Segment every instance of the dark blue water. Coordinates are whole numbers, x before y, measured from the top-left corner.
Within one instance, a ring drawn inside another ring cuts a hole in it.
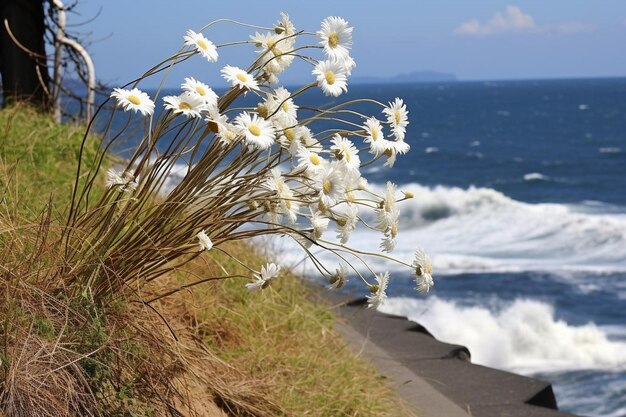
[[[322,108],[351,98],[368,97],[387,102],[402,96],[411,114],[406,138],[413,149],[390,170],[377,165],[366,169],[365,175],[375,187],[389,179],[414,192],[415,198],[401,205],[401,232],[394,256],[409,260],[418,243],[433,256],[436,285],[427,297],[416,296],[410,276],[392,269],[391,298],[385,310],[420,321],[439,339],[467,345],[475,362],[545,378],[553,383],[560,409],[584,415],[626,417],[626,79],[568,80],[496,82],[470,82],[372,86],[351,86],[348,94],[332,100],[313,90],[296,99],[296,103]],[[352,238],[367,249],[377,250],[380,236],[363,230]],[[257,100],[250,94],[236,106],[255,105]],[[363,106],[359,109],[383,117],[375,106]],[[348,291],[362,292],[362,287],[348,285]],[[317,132],[327,127],[322,124],[311,128]],[[137,141],[130,134],[129,149]]]
[[[406,231],[404,243],[407,253],[416,241],[428,248],[441,272],[431,295],[416,301],[409,276],[390,288],[390,294],[399,298],[387,308],[423,322],[437,336],[470,345],[473,355],[486,364],[542,377],[553,382],[560,408],[580,414],[599,416],[626,416],[626,268],[626,79],[454,83],[352,88],[353,95],[403,96],[411,112],[409,132],[412,154],[399,160],[394,170],[369,173],[371,182],[383,182],[388,175],[398,183],[419,185],[415,203],[404,210]],[[503,353],[490,351],[501,343]],[[477,333],[486,341],[474,342]]]

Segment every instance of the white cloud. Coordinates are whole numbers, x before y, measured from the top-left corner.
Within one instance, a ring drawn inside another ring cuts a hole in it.
[[[497,11],[490,20],[484,23],[479,22],[476,18],[463,23],[453,31],[454,34],[466,36],[488,36],[501,34],[520,33],[550,33],[569,34],[594,31],[595,27],[589,24],[577,22],[567,22],[549,25],[538,25],[532,16],[522,11],[519,6],[509,5],[504,12]]]

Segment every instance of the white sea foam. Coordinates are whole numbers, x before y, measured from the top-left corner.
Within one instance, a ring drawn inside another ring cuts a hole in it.
[[[622,153],[622,149],[618,147],[601,147],[598,149],[599,153],[610,154],[617,154]]]
[[[570,272],[582,271],[597,274],[626,271],[626,214],[610,205],[604,212],[601,203],[595,206],[552,204],[532,204],[516,201],[495,190],[487,188],[425,187],[417,184],[399,185],[400,190],[411,190],[416,197],[400,203],[400,232],[393,256],[411,262],[416,246],[423,246],[432,257],[437,275],[470,272],[495,272],[548,271],[562,274],[567,278]],[[364,251],[378,252],[382,234],[361,227],[354,232],[348,244]],[[297,245],[286,243],[280,247],[281,256],[297,263],[303,256]],[[406,268],[383,260],[370,259],[372,266],[384,270],[404,270]],[[328,267],[334,267],[338,262],[333,254],[320,253],[320,260]],[[375,220],[362,211],[363,218],[371,224]],[[324,236],[331,238],[334,232],[330,229]],[[383,187],[372,185],[379,193]],[[299,272],[308,272],[304,266]]]
[[[410,259],[412,251],[419,242],[433,255],[438,272],[546,270],[626,271],[626,214],[616,213],[613,207],[609,213],[602,213],[601,208],[596,206],[593,211],[560,204],[531,204],[516,201],[493,189],[471,187],[467,189],[438,186],[433,188],[413,184],[400,186],[400,189],[413,191],[415,198],[400,204],[400,220],[401,230],[395,255]],[[378,244],[378,238],[375,233],[368,231],[357,232],[355,240],[367,249],[374,250]]]
[[[546,180],[549,178],[548,177],[540,173],[534,172],[533,173],[529,173],[524,175],[523,178],[526,181],[537,181]]]
[[[626,342],[610,340],[605,330],[592,323],[576,326],[555,318],[553,307],[548,304],[533,300],[518,299],[499,309],[491,309],[481,306],[461,306],[453,302],[434,297],[424,299],[406,298],[391,298],[380,308],[383,312],[404,316],[423,325],[439,340],[465,345],[469,348],[474,363],[526,373],[581,369],[626,370]],[[626,327],[613,327],[610,332],[626,336]]]

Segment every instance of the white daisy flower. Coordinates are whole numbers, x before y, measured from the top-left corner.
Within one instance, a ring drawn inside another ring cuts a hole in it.
[[[352,70],[357,66],[356,62],[351,56],[347,56],[342,61],[344,66],[346,70],[346,74],[348,77],[352,75]]]
[[[413,263],[415,276],[416,288],[420,293],[427,293],[434,284],[432,276],[433,270],[432,263],[429,256],[424,251],[422,248],[418,248],[415,252],[415,257]]]
[[[262,150],[268,149],[275,141],[275,132],[274,128],[269,121],[259,117],[257,114],[251,114],[245,111],[235,118],[234,125],[240,129],[240,133],[244,135],[247,144],[251,147]]]
[[[329,285],[326,287],[329,289],[338,289],[344,286],[347,282],[347,276],[349,272],[348,267],[344,263],[340,263],[338,268],[336,268],[335,273],[329,277]]]
[[[237,138],[239,129],[230,123],[229,124],[227,116],[219,113],[217,107],[209,107],[209,113],[206,119],[209,123],[209,127],[216,135],[222,145],[228,146],[233,144]]]
[[[385,302],[387,298],[386,291],[388,285],[389,279],[389,273],[385,272],[384,274],[375,274],[375,278],[378,284],[368,286],[371,294],[367,296],[368,308],[377,308]]]
[[[321,30],[317,32],[320,38],[319,44],[324,47],[324,53],[331,58],[339,59],[343,59],[349,55],[349,50],[352,45],[352,36],[353,28],[348,26],[348,22],[340,17],[331,16],[324,19],[321,24]]]
[[[321,152],[323,149],[322,145],[313,137],[313,133],[309,128],[305,126],[301,126],[301,129],[298,131],[299,135],[298,139],[302,146],[307,148],[314,152]]]
[[[397,188],[395,184],[389,181],[387,181],[385,195],[380,204],[379,208],[376,209],[375,212],[377,220],[377,229],[383,231],[387,230],[392,220],[392,212],[395,207],[396,200],[395,196]]]
[[[358,207],[352,204],[346,205],[346,212],[340,215],[335,219],[338,227],[337,230],[337,237],[342,245],[347,243],[352,232],[356,229],[358,218]]]
[[[287,13],[281,12],[280,15],[280,20],[276,24],[274,29],[277,34],[283,35],[283,37],[287,37],[291,36],[294,41],[295,43],[295,37],[292,36],[293,35],[295,34],[296,30],[295,26],[294,26],[289,17]]]
[[[294,126],[292,127],[285,127],[287,128],[279,127],[276,128],[279,133],[279,141],[283,148],[287,150],[292,158],[295,158],[300,150],[303,146],[301,142],[301,137],[307,133],[302,131],[307,128],[300,126]],[[275,123],[276,126],[279,126],[285,123]]]
[[[312,210],[311,211],[310,221],[313,229],[312,235],[312,239],[316,241],[320,239],[329,226],[330,220],[328,217],[324,216],[321,212]]]
[[[254,275],[255,281],[251,283],[246,284],[246,288],[250,291],[255,291],[267,288],[270,285],[270,281],[275,278],[279,274],[280,270],[280,266],[273,263],[268,263],[267,265],[262,267],[260,273]]]
[[[380,146],[385,150],[381,153],[388,158],[384,165],[384,166],[388,167],[392,167],[395,163],[398,154],[402,154],[406,153],[410,149],[410,145],[403,141],[391,141],[384,139],[378,140],[381,141]]]
[[[282,38],[277,34],[268,32],[264,33],[255,32],[255,35],[250,35],[250,39],[254,42],[255,46],[261,49],[257,52],[264,52],[270,50],[275,46],[276,42]]]
[[[213,246],[213,244],[211,240],[204,230],[201,230],[196,236],[198,240],[199,246],[199,250],[202,251],[206,250],[207,251],[211,250]]]
[[[345,185],[344,181],[345,173],[343,169],[335,162],[324,165],[323,169],[318,175],[315,186],[319,191],[319,200],[327,208],[336,204],[343,196],[345,192]]]
[[[391,125],[393,134],[397,140],[403,140],[406,132],[406,127],[409,123],[408,118],[408,113],[406,106],[401,98],[395,98],[394,102],[389,102],[389,107],[383,108],[383,113],[387,115],[387,122]]]
[[[298,163],[298,167],[304,168],[307,175],[312,176],[322,171],[327,161],[317,153],[301,145],[297,153]]]
[[[373,117],[369,117],[365,122],[363,126],[366,132],[366,136],[364,139],[364,143],[370,144],[370,153],[371,153],[377,156],[383,153],[385,149],[384,145],[384,141],[381,141],[381,139],[385,139],[380,121]]]
[[[275,168],[270,171],[270,175],[268,179],[265,183],[266,188],[277,193],[279,198],[278,207],[273,210],[278,214],[282,214],[287,215],[291,223],[295,223],[297,219],[299,204],[295,199],[292,191],[288,185],[284,180],[282,173],[278,168]]]
[[[384,232],[384,237],[380,245],[381,248],[386,252],[391,252],[395,249],[396,243],[396,239],[398,234],[399,226],[399,216],[400,212],[398,208],[394,206],[389,214],[387,214],[387,227]]]
[[[321,61],[317,64],[312,72],[317,78],[318,85],[327,96],[332,96],[336,97],[347,91],[347,75],[345,66],[340,61],[334,60],[329,60],[325,61]]]
[[[118,107],[124,108],[124,111],[131,111],[139,112],[144,116],[152,115],[154,110],[155,104],[146,93],[136,88],[129,90],[118,88],[114,88],[110,96],[116,100]]]
[[[282,37],[274,33],[261,33],[257,32],[249,38],[254,42],[256,47],[260,49],[256,51],[258,55],[258,64],[266,74],[273,74],[281,72],[282,69],[280,59],[276,56],[275,52],[279,52],[276,44]]]
[[[207,110],[205,102],[200,96],[188,92],[184,92],[178,96],[167,96],[163,98],[165,108],[172,111],[176,114],[182,114],[189,118],[199,117],[201,116],[201,112]]]
[[[291,93],[283,87],[280,87],[276,89],[271,97],[271,104],[268,103],[270,114],[275,113],[273,117],[284,118],[290,125],[297,125],[297,111],[299,107],[296,105],[291,97]]]
[[[133,174],[127,171],[119,172],[114,169],[109,169],[107,172],[107,178],[105,183],[107,188],[112,188],[116,186],[121,186],[120,190],[123,192],[132,192],[136,190],[138,186],[138,184]]]
[[[181,87],[184,91],[190,93],[190,94],[199,96],[205,103],[209,107],[216,107],[217,105],[218,96],[208,85],[196,80],[192,77],[186,77]]]
[[[270,190],[281,194],[289,191],[289,188],[285,181],[281,171],[277,167],[270,170],[268,179],[265,182],[265,187]]]
[[[195,47],[198,52],[210,62],[216,62],[218,58],[218,54],[216,46],[201,33],[197,33],[192,30],[188,30],[184,37],[185,45]]]
[[[237,67],[226,65],[221,71],[222,77],[230,82],[232,87],[237,87],[241,89],[258,90],[258,84],[252,75],[241,69]]]
[[[335,157],[351,171],[358,171],[360,167],[360,159],[358,155],[358,150],[352,142],[338,134],[335,134],[331,142],[333,144],[330,149],[334,153]]]

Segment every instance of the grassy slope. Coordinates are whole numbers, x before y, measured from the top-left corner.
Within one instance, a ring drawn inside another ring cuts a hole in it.
[[[333,329],[334,317],[327,306],[310,301],[307,289],[295,276],[287,275],[263,293],[248,294],[241,280],[207,284],[179,293],[160,302],[160,310],[165,317],[174,316],[183,320],[206,344],[209,349],[235,368],[270,387],[270,396],[291,416],[399,416],[408,414],[396,394],[370,365],[353,354]],[[19,216],[30,218],[38,214],[52,193],[56,202],[69,201],[83,128],[56,124],[50,119],[23,107],[0,111],[0,183],[9,186],[9,197],[18,203]],[[190,266],[193,272],[206,276],[222,266],[236,274],[240,266],[214,250]],[[264,261],[242,243],[235,243],[223,248],[243,261],[257,267]],[[180,273],[161,285],[189,282],[194,279],[191,274]],[[93,155],[95,143],[91,140],[87,154]],[[63,212],[63,205],[57,202],[56,211]]]

